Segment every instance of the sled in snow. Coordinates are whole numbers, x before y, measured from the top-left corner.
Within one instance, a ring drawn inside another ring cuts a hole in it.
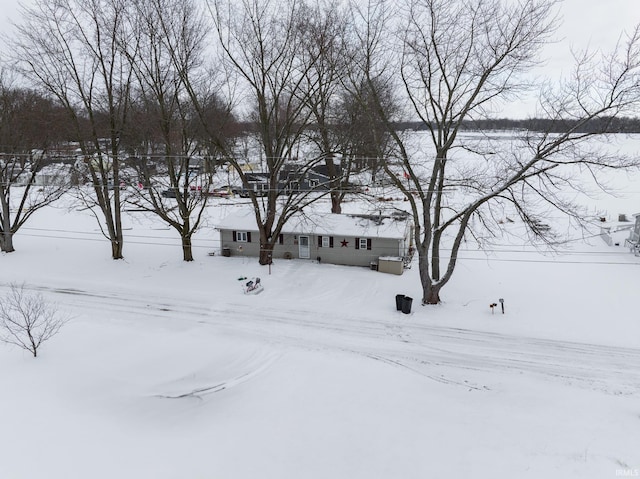
[[[264,288],[260,280],[257,276],[256,278],[252,278],[248,281],[243,284],[243,290],[245,294],[258,294],[262,292]]]

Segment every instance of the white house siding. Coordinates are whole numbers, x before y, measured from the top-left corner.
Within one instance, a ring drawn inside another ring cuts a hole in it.
[[[299,236],[309,236],[309,260],[313,260],[331,264],[361,266],[369,266],[372,262],[376,262],[380,256],[402,256],[407,253],[401,250],[402,240],[391,238],[362,238],[367,239],[371,249],[361,248],[356,248],[356,240],[361,237],[343,236],[333,236],[333,247],[323,247],[319,244],[323,235],[307,234],[282,234],[282,243],[276,244],[274,248],[273,259],[295,258],[299,260]],[[238,241],[238,231],[236,231],[236,238],[235,242],[233,231],[221,229],[220,234],[222,249],[228,248],[232,256],[258,257],[260,249],[259,235],[257,231],[250,231],[250,242]],[[347,243],[343,247],[343,241]]]
[[[243,256],[256,257],[259,255],[260,247],[260,239],[258,231],[249,231],[243,230],[244,233],[250,233],[250,241],[244,242],[237,240],[237,233],[241,230],[235,231],[236,237],[234,241],[234,231],[230,230],[220,230],[220,238],[223,252],[227,247],[230,251],[231,256]]]
[[[308,259],[333,264],[346,265],[369,266],[381,256],[404,256],[408,254],[406,250],[411,243],[411,229],[409,221],[389,216],[368,216],[323,214],[319,213],[290,219],[273,252],[273,259],[292,258],[300,258],[299,240],[300,236],[309,236],[309,250]],[[257,257],[260,251],[260,239],[255,224],[255,218],[251,211],[241,211],[226,218],[216,227],[220,233],[222,250],[234,256],[239,255]],[[332,246],[321,246],[322,237],[332,238]],[[363,239],[362,248],[356,248],[357,239]]]

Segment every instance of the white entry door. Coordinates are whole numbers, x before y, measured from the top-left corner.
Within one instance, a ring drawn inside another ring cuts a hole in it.
[[[310,258],[310,251],[309,236],[299,236],[299,258],[306,259]]]

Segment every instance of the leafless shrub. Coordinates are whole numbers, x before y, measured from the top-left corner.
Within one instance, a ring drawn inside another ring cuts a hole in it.
[[[0,298],[0,341],[17,346],[32,353],[35,358],[42,343],[56,335],[69,318],[61,314],[55,305],[46,301],[41,294],[29,292],[24,284],[10,284],[10,290],[4,297]]]

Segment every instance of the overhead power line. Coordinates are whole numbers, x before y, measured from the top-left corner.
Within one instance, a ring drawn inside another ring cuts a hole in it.
[[[571,264],[594,265],[623,265],[640,266],[640,261],[599,261],[589,260],[585,261],[560,259],[556,258],[550,259],[518,258],[501,258],[494,256],[475,257],[465,256],[458,256],[456,260],[463,261],[508,262],[539,264]],[[79,241],[109,241],[100,232],[88,232],[58,229],[34,228],[22,228],[26,230],[61,233],[101,236],[97,239],[84,236],[71,236],[44,234],[22,234],[22,236],[29,237],[57,239]],[[125,239],[128,244],[132,244],[152,246],[180,246],[180,237],[172,239],[162,236],[142,235],[126,235]],[[579,255],[584,256],[600,256],[615,255],[623,258],[630,257],[631,253],[613,252],[562,252],[561,256]],[[463,253],[492,253],[499,254],[504,253],[522,255],[536,254],[536,251],[507,250],[477,250],[463,249]],[[217,239],[198,238],[192,240],[192,248],[206,248],[210,249],[216,245],[200,245],[195,243],[219,243]],[[164,242],[132,241],[127,238],[141,238],[176,241],[172,243]],[[450,257],[441,257],[442,260],[448,260]]]

